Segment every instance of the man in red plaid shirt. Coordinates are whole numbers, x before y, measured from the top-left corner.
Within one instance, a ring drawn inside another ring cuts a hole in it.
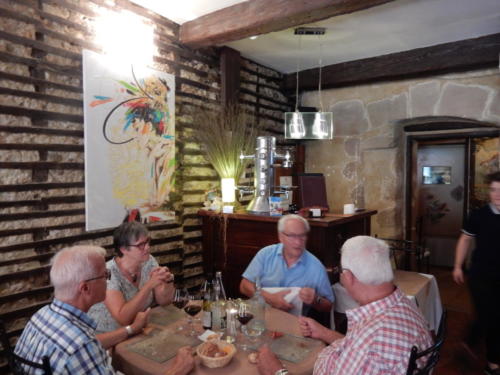
[[[318,356],[314,369],[314,375],[393,375],[406,374],[411,348],[414,344],[421,350],[432,346],[432,340],[425,321],[420,312],[414,308],[406,297],[393,283],[393,274],[389,254],[389,249],[386,243],[373,237],[357,236],[346,241],[342,248],[340,281],[352,297],[359,303],[360,307],[347,311],[348,329],[346,336],[331,330],[308,318],[300,317],[300,324],[303,335],[322,340],[329,344]],[[286,374],[287,371],[266,345],[260,350],[258,363],[259,371],[262,375]]]

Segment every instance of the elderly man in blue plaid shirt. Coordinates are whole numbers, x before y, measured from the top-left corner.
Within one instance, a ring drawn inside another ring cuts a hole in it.
[[[106,281],[109,273],[105,266],[105,249],[94,246],[76,246],[62,250],[53,258],[50,278],[54,288],[54,299],[52,303],[42,308],[31,318],[16,345],[15,353],[28,360],[41,363],[44,356],[49,356],[51,367],[54,374],[115,374],[105,349],[122,341],[130,335],[141,331],[147,320],[148,311],[139,313],[131,325],[100,335],[95,335],[96,323],[86,314],[90,307],[104,300],[106,292]],[[168,375],[184,375],[190,372],[194,365],[191,348],[186,347],[180,349],[171,367],[167,372]],[[34,368],[23,367],[26,374],[34,374]]]

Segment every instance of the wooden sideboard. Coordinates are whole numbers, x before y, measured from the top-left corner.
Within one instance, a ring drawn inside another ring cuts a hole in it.
[[[277,234],[277,225],[278,217],[243,214],[220,214],[210,211],[200,210],[198,213],[202,220],[203,244],[203,260],[205,273],[215,274],[215,271],[222,271],[227,294],[232,297],[239,296],[239,285],[242,274],[256,253],[265,246],[279,242]],[[370,235],[370,218],[378,211],[370,210],[351,215],[329,214],[322,218],[308,219],[311,229],[308,239],[306,248],[320,259],[328,269],[337,266],[339,259],[339,251],[345,240],[357,235]]]

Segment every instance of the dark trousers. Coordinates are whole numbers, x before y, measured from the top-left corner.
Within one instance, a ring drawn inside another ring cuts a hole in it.
[[[474,306],[476,310],[476,317],[468,335],[467,342],[470,346],[476,346],[481,338],[484,337],[486,345],[486,354],[488,362],[494,363],[500,365],[500,280],[496,280],[484,279],[476,277],[469,277],[469,286]]]

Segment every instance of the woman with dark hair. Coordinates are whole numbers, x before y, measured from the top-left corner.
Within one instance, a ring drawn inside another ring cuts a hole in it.
[[[112,331],[120,327],[129,325],[139,311],[144,311],[155,302],[160,305],[167,305],[172,301],[174,289],[173,282],[173,274],[165,267],[160,267],[157,262],[150,254],[150,240],[147,228],[136,221],[123,223],[114,231],[114,239],[115,257],[107,262],[106,266],[111,274],[111,279],[108,281],[105,302],[94,305],[89,311],[89,315],[97,322],[97,333]]]

